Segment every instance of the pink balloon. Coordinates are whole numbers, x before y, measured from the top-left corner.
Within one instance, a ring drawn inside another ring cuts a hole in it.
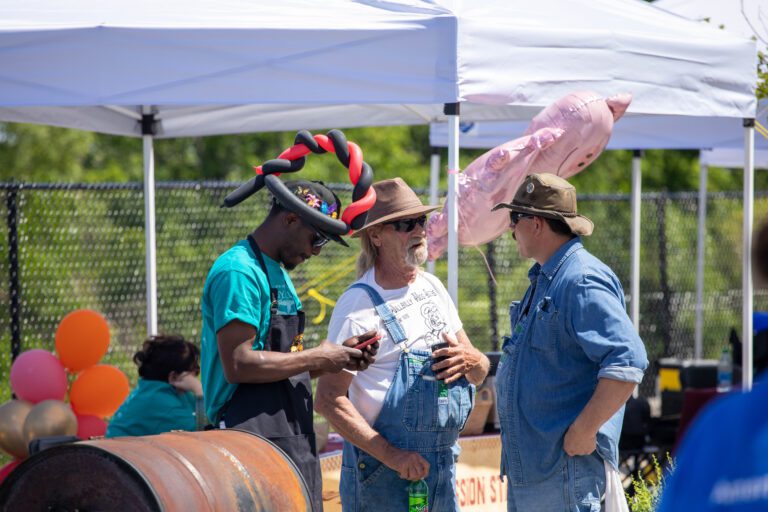
[[[97,416],[87,415],[76,415],[78,423],[77,437],[84,440],[94,437],[104,436],[107,429],[107,422]]]
[[[490,209],[498,203],[511,201],[526,176],[535,173],[554,173],[565,179],[580,172],[599,156],[609,141],[614,124],[625,112],[631,101],[631,95],[621,93],[606,99],[592,92],[575,92],[557,100],[534,117],[523,135],[498,146],[479,157],[458,175],[457,211],[459,243],[464,246],[477,246],[496,239],[509,229],[509,210],[503,208],[492,213]],[[447,222],[448,204],[430,217],[426,227],[430,261],[440,257],[447,248]]]
[[[50,352],[40,349],[33,349],[22,353],[16,359],[11,367],[10,380],[12,389],[18,398],[35,404],[47,399],[61,400],[65,398],[67,390],[67,380],[64,368],[59,360]]]
[[[0,483],[2,483],[17,466],[23,461],[19,459],[15,459],[3,466],[0,470]]]

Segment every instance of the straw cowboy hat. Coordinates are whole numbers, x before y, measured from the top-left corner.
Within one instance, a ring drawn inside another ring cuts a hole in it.
[[[424,205],[418,196],[400,177],[392,179],[384,180],[377,182],[372,185],[376,193],[376,202],[368,213],[366,224],[352,235],[354,237],[370,227],[401,219],[417,217],[439,209],[439,206],[430,206]]]
[[[577,213],[577,205],[576,190],[570,183],[556,175],[547,173],[529,175],[518,189],[511,203],[500,203],[493,207],[492,211],[505,208],[518,212],[562,221],[570,228],[571,232],[577,235],[587,236],[593,233],[593,224],[591,220]]]

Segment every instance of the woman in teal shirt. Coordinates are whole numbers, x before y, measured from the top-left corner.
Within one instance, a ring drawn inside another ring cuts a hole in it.
[[[173,430],[195,431],[198,424],[196,413],[202,397],[202,386],[197,376],[200,370],[199,362],[200,354],[198,347],[177,335],[159,335],[148,338],[133,359],[138,367],[139,378],[137,386],[116,412],[107,429],[106,437],[153,435]]]

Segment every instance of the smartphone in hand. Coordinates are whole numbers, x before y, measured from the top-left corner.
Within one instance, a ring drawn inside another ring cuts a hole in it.
[[[441,342],[431,345],[431,351],[434,352],[437,350],[450,347],[448,346],[450,345],[446,342]],[[447,359],[449,358],[446,356],[439,357],[435,358],[433,355],[433,363],[438,363]]]
[[[353,347],[354,349],[361,350],[370,345],[380,340],[382,335],[378,334],[371,338]]]

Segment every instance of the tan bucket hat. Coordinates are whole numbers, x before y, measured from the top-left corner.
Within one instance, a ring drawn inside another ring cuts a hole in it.
[[[547,173],[529,175],[518,189],[511,203],[500,203],[493,207],[492,212],[501,208],[507,208],[513,211],[548,218],[560,220],[567,224],[573,233],[577,235],[587,236],[592,234],[594,225],[591,220],[577,213],[577,205],[576,190],[570,183],[556,175]]]
[[[439,206],[425,206],[415,192],[400,177],[377,182],[372,185],[376,193],[376,201],[373,207],[369,210],[366,224],[351,236],[358,236],[364,230],[370,227],[399,219],[410,218],[427,214],[440,208]]]

